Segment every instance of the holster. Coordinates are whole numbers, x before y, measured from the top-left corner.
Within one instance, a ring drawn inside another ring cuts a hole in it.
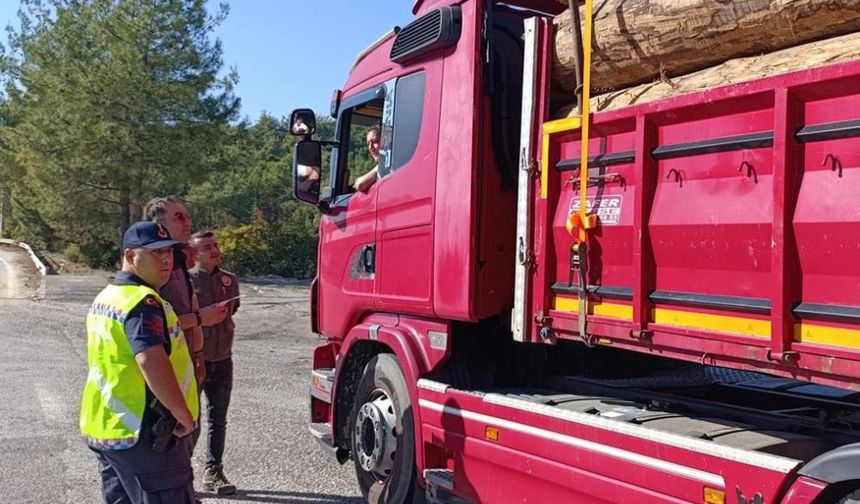
[[[173,433],[178,422],[169,411],[154,397],[149,406],[152,411],[155,420],[151,428],[152,436],[152,451],[156,453],[165,453],[171,450],[175,444],[176,438]]]

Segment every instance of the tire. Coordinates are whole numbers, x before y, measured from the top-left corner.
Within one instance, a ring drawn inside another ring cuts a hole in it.
[[[840,500],[837,501],[837,504],[860,504],[860,489],[858,489],[853,491],[847,495],[843,496]]]
[[[356,475],[362,494],[370,504],[403,504],[423,501],[423,493],[416,483],[415,440],[412,405],[405,379],[396,358],[390,354],[377,354],[365,367],[356,392],[356,399],[350,417],[352,457],[355,465]]]

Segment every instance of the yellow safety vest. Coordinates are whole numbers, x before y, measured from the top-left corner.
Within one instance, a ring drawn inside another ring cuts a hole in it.
[[[97,448],[119,450],[131,448],[139,439],[143,415],[146,408],[146,384],[135,358],[124,328],[125,318],[147,295],[152,296],[160,302],[166,315],[170,346],[169,359],[187,405],[194,419],[199,416],[199,401],[193,363],[177,316],[170,304],[163,300],[155,290],[142,285],[108,285],[96,298],[87,316],[88,350],[88,364],[89,372],[82,399],[80,417],[80,430],[91,445]]]

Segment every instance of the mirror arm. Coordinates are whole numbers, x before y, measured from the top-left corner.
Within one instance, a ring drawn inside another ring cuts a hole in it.
[[[331,213],[331,207],[328,201],[326,200],[320,199],[317,204],[317,207],[322,214],[326,214],[327,215]]]

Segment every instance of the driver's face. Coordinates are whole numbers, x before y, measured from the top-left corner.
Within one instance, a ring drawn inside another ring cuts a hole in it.
[[[367,146],[370,154],[373,159],[378,162],[379,157],[380,139],[380,135],[375,129],[367,133],[366,140]]]

